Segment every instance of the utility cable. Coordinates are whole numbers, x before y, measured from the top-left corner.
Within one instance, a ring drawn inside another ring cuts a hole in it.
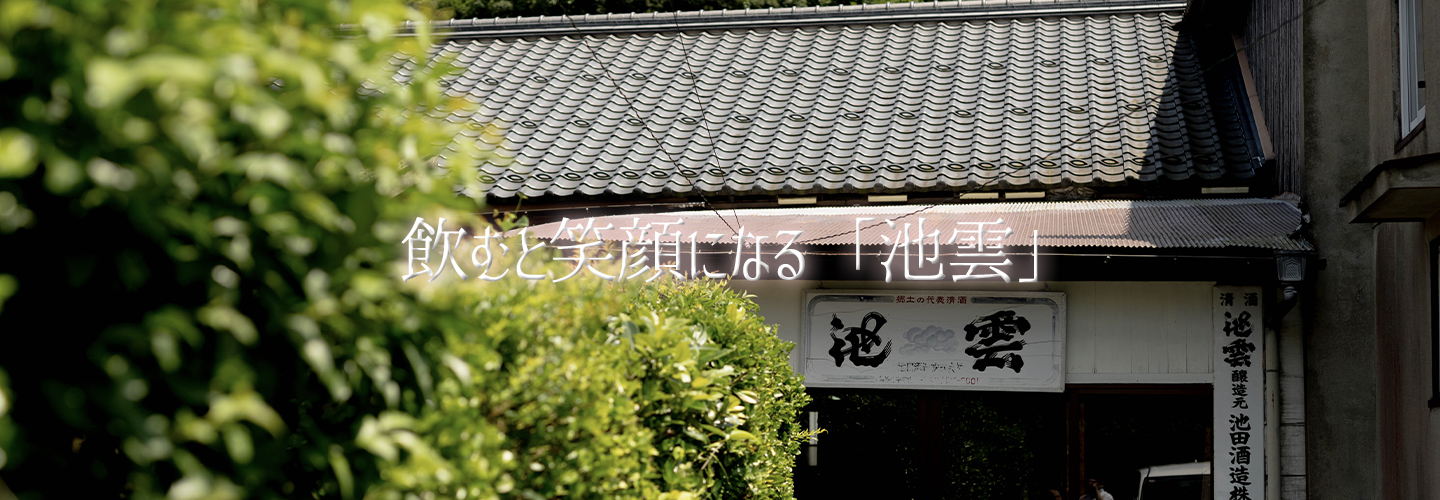
[[[680,23],[678,10],[673,15],[676,27],[676,38],[682,48],[682,62],[692,81],[691,91],[696,91],[700,83],[700,74],[694,71],[689,60],[689,48],[684,42],[684,32]],[[710,128],[709,122],[706,118],[705,106],[701,104],[701,123],[705,128],[710,145],[710,158],[716,169],[721,168],[715,154],[717,147],[713,132]],[[736,226],[743,227],[739,219],[738,211],[732,206],[731,210]],[[699,97],[697,92],[697,104],[700,104]],[[702,189],[696,186],[697,191]],[[743,238],[744,234],[737,237]]]
[[[642,128],[655,144],[658,150],[663,153],[681,177],[685,179],[701,198],[703,203],[727,226],[733,234],[738,234],[737,230],[725,219],[708,199],[701,188],[690,177],[686,175],[687,169],[679,164],[651,129],[648,121],[643,119],[630,96],[625,93],[621,85],[614,77],[607,67],[600,59],[598,53],[589,43],[589,36],[583,33],[574,22],[573,17],[566,13],[562,13],[564,18],[576,32],[580,40],[590,54],[591,58],[605,75],[636,119],[642,123]],[[738,235],[740,239],[744,235]]]

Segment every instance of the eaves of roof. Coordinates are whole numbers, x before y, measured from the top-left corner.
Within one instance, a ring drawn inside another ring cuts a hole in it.
[[[1008,247],[1080,247],[1140,249],[1254,249],[1284,251],[1313,251],[1313,247],[1298,234],[1303,216],[1297,207],[1279,199],[1237,199],[1029,202],[927,206],[849,207],[700,211],[596,217],[592,220],[555,222],[531,228],[531,233],[540,238],[580,241],[583,227],[612,229],[590,232],[590,240],[623,241],[645,233],[653,241],[655,233],[676,234],[686,242],[693,233],[699,241],[733,244],[735,231],[771,238],[764,243],[784,244],[788,238],[775,236],[781,231],[804,231],[795,241],[811,245],[881,245],[891,241],[923,239],[928,246],[932,231],[940,244],[945,244],[960,231],[974,231],[978,223],[990,224],[985,229],[1010,229],[1009,233],[986,244]]]
[[[840,6],[650,13],[445,20],[431,23],[435,32],[449,38],[490,38],[592,35],[745,29],[785,28],[863,24],[933,22],[1171,12],[1185,9],[1187,2],[1171,0],[966,0],[956,1],[866,4]],[[408,23],[399,33],[403,36],[413,33],[414,27]]]

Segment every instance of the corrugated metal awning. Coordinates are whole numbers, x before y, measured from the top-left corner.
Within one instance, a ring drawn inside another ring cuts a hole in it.
[[[666,234],[698,235],[699,241],[732,242],[736,231],[772,237],[763,243],[782,243],[790,239],[773,237],[780,231],[804,231],[796,242],[813,245],[856,245],[858,218],[858,244],[883,245],[887,236],[893,242],[907,223],[911,225],[910,239],[918,238],[921,221],[927,234],[939,230],[942,244],[956,229],[973,231],[977,223],[1003,222],[986,229],[1009,228],[1014,232],[991,244],[1018,246],[1145,248],[1247,248],[1304,251],[1314,248],[1296,233],[1302,224],[1302,213],[1294,206],[1282,200],[1258,199],[1201,199],[1181,200],[1023,202],[928,206],[920,205],[844,207],[697,211],[594,217],[594,227],[615,227],[599,234],[601,240],[618,241],[635,238],[639,228],[651,225],[651,234],[667,222]],[[532,234],[550,240],[561,229],[558,222],[532,227]],[[717,233],[722,238],[706,238]],[[573,220],[566,227],[577,227]],[[1039,239],[1031,241],[1036,231]]]

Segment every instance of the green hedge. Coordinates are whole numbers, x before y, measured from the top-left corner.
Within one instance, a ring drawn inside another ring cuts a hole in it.
[[[403,498],[402,493],[433,492],[467,498],[792,498],[791,468],[803,436],[793,424],[797,411],[809,400],[787,362],[790,346],[755,314],[754,303],[718,282],[668,283],[625,288],[574,280],[561,284],[495,283],[436,300],[473,311],[472,316],[446,330],[445,339],[426,348],[452,368],[435,384],[436,404],[414,421],[397,415],[388,424],[378,419],[361,444],[384,455],[396,440],[385,432],[416,433],[426,450],[382,468],[385,483],[378,498]]]
[[[644,289],[639,301],[631,302],[632,315],[643,317],[651,313],[687,319],[704,332],[696,335],[718,350],[703,368],[714,369],[734,368],[729,384],[731,394],[725,396],[723,407],[729,409],[744,408],[743,413],[730,413],[719,426],[731,424],[762,438],[739,443],[715,455],[718,466],[708,469],[705,474],[712,483],[709,492],[713,498],[789,498],[793,496],[792,468],[801,445],[809,436],[796,426],[797,414],[809,401],[800,380],[788,364],[789,354],[794,345],[779,338],[773,327],[764,323],[750,297],[718,283],[703,282],[683,285],[667,284]],[[672,433],[662,446],[690,444]],[[657,411],[648,426],[665,425],[663,412]],[[690,419],[714,419],[706,412]]]

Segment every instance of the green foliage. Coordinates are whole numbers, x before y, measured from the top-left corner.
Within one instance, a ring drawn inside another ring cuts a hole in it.
[[[728,446],[719,447],[714,440],[705,450],[703,463],[714,459],[714,464],[703,468],[702,473],[711,498],[791,498],[794,488],[791,470],[800,446],[809,436],[796,423],[797,414],[809,401],[799,378],[788,364],[789,353],[794,345],[777,337],[773,326],[765,324],[754,303],[737,291],[714,281],[694,284],[663,284],[643,290],[640,300],[631,302],[632,314],[638,316],[649,314],[683,318],[696,326],[695,341],[700,343],[696,360],[704,378],[719,378],[709,374],[725,370],[727,392],[718,408],[706,407],[690,415],[686,420],[704,422],[703,430],[718,426],[731,434]],[[675,429],[680,425],[660,410],[649,415],[648,428]],[[690,444],[671,432],[660,448]],[[757,439],[736,440],[736,432],[742,432]]]
[[[5,451],[14,440],[16,429],[9,416],[10,404],[12,396],[9,386],[9,378],[4,370],[0,368],[0,469],[4,468],[9,459],[8,455]],[[0,494],[4,493],[4,489],[0,489]]]
[[[436,385],[437,405],[414,422],[404,422],[404,431],[417,433],[434,455],[415,455],[381,469],[387,483],[375,494],[379,498],[400,498],[406,493],[430,492],[468,498],[792,498],[791,468],[802,436],[791,423],[808,398],[787,363],[789,348],[754,312],[754,304],[719,283],[662,283],[628,290],[575,280],[557,284],[495,283],[454,294],[436,294],[436,300],[473,311],[472,317],[445,330],[445,343],[426,346],[450,368]]]
[[[404,352],[429,336],[423,318],[455,317],[454,311],[433,310],[397,287],[388,266],[404,229],[395,222],[444,207],[475,208],[475,201],[451,194],[468,166],[455,157],[446,179],[425,163],[445,145],[473,149],[459,128],[433,118],[468,103],[444,99],[426,62],[429,37],[397,38],[389,35],[403,19],[424,20],[398,3],[222,0],[108,2],[97,0],[2,0],[0,9],[0,178],[0,320],[10,348],[0,350],[0,365],[12,374],[9,416],[21,431],[5,448],[4,480],[16,493],[64,498],[198,498],[353,497],[376,480],[377,460],[354,442],[367,418],[422,407],[423,372]],[[394,63],[416,62],[409,84],[393,81]],[[331,28],[346,22],[356,26],[355,36],[337,37]]]
[[[522,280],[508,280],[475,288],[461,288],[455,294],[436,294],[436,301],[469,313],[443,328],[443,340],[422,347],[447,366],[435,387],[437,404],[408,425],[436,454],[428,456],[413,454],[381,470],[386,482],[378,497],[399,497],[401,492],[430,492],[469,498],[638,497],[640,491],[654,492],[642,478],[648,457],[649,433],[636,425],[633,406],[625,403],[624,351],[602,343],[609,315],[616,312],[624,296],[592,283],[531,284]],[[364,444],[372,450],[386,446],[383,439]]]
[[[792,373],[780,371],[786,350],[738,298],[704,284],[613,292],[594,283],[402,284],[394,262],[406,229],[417,215],[475,228],[477,203],[453,191],[474,179],[468,154],[451,155],[442,169],[432,160],[444,148],[484,152],[491,136],[439,118],[471,112],[468,101],[444,99],[437,82],[448,66],[426,58],[431,42],[420,14],[388,1],[153,0],[136,2],[0,0],[0,148],[0,324],[12,348],[0,349],[0,396],[0,486],[26,498],[380,498],[411,492],[505,498],[588,497],[785,496],[793,447],[779,422],[803,397]],[[419,22],[417,37],[392,37],[392,29],[405,18]],[[396,63],[411,68],[406,83],[393,80]],[[697,307],[702,293],[725,304]]]
[[[1037,460],[1035,449],[1047,441],[1039,436],[1046,424],[1053,425],[1057,423],[1045,420],[1034,412],[1021,411],[1004,399],[977,397],[962,401],[947,400],[940,411],[947,424],[941,455],[946,465],[942,470],[952,498],[972,498],[977,495],[992,495],[1005,498],[1025,498],[1028,487],[1040,473],[1036,470],[1042,462]]]

